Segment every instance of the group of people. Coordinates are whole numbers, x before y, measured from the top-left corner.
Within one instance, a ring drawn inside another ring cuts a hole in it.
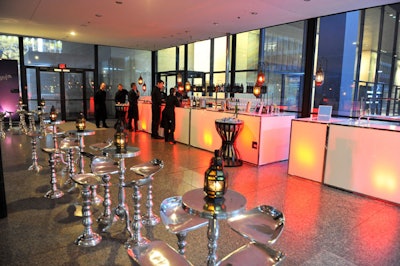
[[[176,95],[176,89],[171,87],[169,94],[166,99],[162,99],[162,92],[164,89],[164,81],[160,80],[156,83],[156,87],[152,91],[151,97],[152,103],[152,122],[151,137],[154,139],[165,139],[165,142],[169,142],[171,145],[176,143],[174,136],[175,128],[175,107],[179,107],[180,103]],[[158,127],[164,128],[164,138],[158,135]],[[165,107],[161,114],[161,106],[163,101],[165,101]]]
[[[131,89],[129,92],[125,89],[124,89],[122,84],[118,84],[118,89],[115,95],[114,99],[116,104],[125,104],[127,99],[129,103],[127,129],[132,132],[133,131],[137,132],[138,130],[139,111],[138,110],[138,100],[140,96],[140,92],[138,91],[136,83],[131,83]],[[97,128],[101,127],[99,126],[101,121],[104,128],[108,128],[106,121],[107,117],[106,104],[106,85],[103,81],[100,86],[99,90],[96,91],[94,96],[95,108],[95,119]],[[117,123],[113,126],[116,128],[117,124],[125,121],[125,112],[120,110],[116,111]],[[132,119],[134,122],[134,127],[132,127]]]
[[[164,81],[159,80],[156,85],[151,94],[152,106],[152,118],[151,137],[154,139],[163,139],[171,144],[175,144],[176,142],[174,137],[175,125],[175,107],[180,107],[180,102],[177,97],[175,88],[171,88],[167,97],[163,98],[164,85]],[[129,92],[125,89],[124,89],[122,84],[118,84],[118,88],[114,99],[116,104],[125,104],[127,99],[129,104],[127,128],[130,131],[138,131],[139,110],[138,109],[138,100],[140,96],[136,83],[131,83],[131,89]],[[100,128],[100,121],[104,128],[108,128],[106,121],[107,117],[106,104],[106,84],[103,82],[95,93],[94,97],[95,107],[95,119],[97,128]],[[125,121],[125,111],[117,111],[116,114],[117,122],[114,127],[116,127],[120,120]],[[158,133],[159,126],[160,127],[164,128],[164,137],[161,137]],[[161,107],[163,102],[165,102],[165,108],[161,113]],[[132,127],[132,120],[134,124]]]

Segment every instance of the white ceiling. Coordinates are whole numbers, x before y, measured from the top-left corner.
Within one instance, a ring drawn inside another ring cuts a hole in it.
[[[76,42],[149,50],[156,50],[227,35],[300,20],[393,3],[398,3],[398,0],[246,0],[174,0],[170,1],[162,0],[34,0],[0,0],[0,33],[39,37]],[[76,36],[70,35],[71,31],[75,32]]]

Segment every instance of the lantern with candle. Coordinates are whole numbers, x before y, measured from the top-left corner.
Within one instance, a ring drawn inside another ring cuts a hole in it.
[[[81,132],[85,130],[86,126],[86,120],[83,114],[84,113],[80,113],[77,119],[76,120],[75,126],[76,126],[77,131]]]
[[[117,123],[116,132],[114,135],[114,144],[116,148],[116,152],[119,153],[121,153],[126,152],[127,142],[128,142],[127,135],[124,131],[124,129],[121,123]]]
[[[54,105],[52,105],[49,116],[51,122],[55,122],[57,119],[58,114],[57,113],[55,108]]]
[[[208,200],[212,199],[215,200],[223,199],[225,193],[227,188],[227,175],[223,169],[223,160],[219,154],[219,150],[215,150],[214,155],[210,162],[210,167],[205,171],[204,184],[204,191]]]

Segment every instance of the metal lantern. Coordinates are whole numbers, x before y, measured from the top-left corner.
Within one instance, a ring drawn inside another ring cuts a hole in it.
[[[41,99],[40,104],[41,107],[44,107],[46,103],[44,99]]]
[[[55,108],[54,105],[51,107],[50,114],[49,113],[50,120],[51,122],[55,122],[57,119],[58,114],[57,113]]]
[[[184,87],[182,82],[178,82],[178,89],[179,93],[181,93],[182,94],[184,90]]]
[[[141,75],[140,76],[138,80],[138,84],[141,85],[143,84],[143,79]]]
[[[117,153],[125,152],[126,150],[128,140],[127,138],[127,134],[124,132],[123,127],[122,128],[119,122],[117,125],[116,132],[114,135],[114,144],[116,148]]]
[[[209,199],[207,196],[205,199],[205,203],[203,207],[204,210],[214,213],[216,213],[227,210],[226,209],[226,207],[224,203],[225,198],[215,199]]]
[[[19,106],[22,106],[23,105],[23,101],[21,97],[20,96],[18,103]]]
[[[83,114],[84,113],[80,113],[77,119],[76,120],[76,124],[75,122],[76,129],[80,132],[84,131],[86,127],[86,120]]]
[[[317,71],[316,70],[315,79],[315,84],[316,86],[320,86],[323,85],[324,81],[324,72],[322,68],[323,67],[319,67]]]
[[[146,83],[144,83],[142,87],[142,90],[145,92],[147,88],[146,85]]]
[[[185,85],[185,89],[188,93],[191,89],[191,85],[189,81],[186,81]]]
[[[260,70],[257,76],[257,83],[260,87],[263,83],[264,85],[265,79],[265,74],[261,71]]]
[[[255,85],[253,89],[253,93],[256,98],[258,98],[260,96],[261,92],[261,87],[257,85]]]
[[[227,187],[227,179],[226,174],[223,170],[223,160],[219,154],[219,150],[215,150],[214,154],[215,156],[211,159],[210,166],[205,172],[204,183],[204,191],[208,199],[218,199],[223,197],[226,191]]]

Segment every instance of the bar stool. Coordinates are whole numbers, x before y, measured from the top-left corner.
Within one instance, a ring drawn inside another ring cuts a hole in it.
[[[168,231],[176,235],[178,240],[178,251],[181,255],[185,255],[185,248],[187,244],[186,239],[187,233],[189,232],[205,226],[208,224],[208,219],[205,219],[198,216],[188,214],[182,207],[182,196],[173,196],[163,200],[160,207],[160,213],[161,219]]]
[[[275,243],[283,231],[285,220],[283,213],[273,207],[266,205],[260,205],[236,217],[228,219],[227,221],[230,228],[242,236],[251,240],[251,241],[266,245]]]
[[[84,174],[77,174],[72,177],[73,181],[82,186],[82,190],[81,193],[83,202],[82,207],[83,218],[82,223],[84,227],[83,233],[75,240],[75,244],[85,247],[91,247],[95,246],[101,242],[102,238],[99,234],[93,232],[92,225],[91,201],[90,198],[91,193],[90,186],[93,185],[98,185],[102,184],[102,179],[98,176],[92,173],[86,173]]]
[[[276,251],[270,247],[254,242],[251,242],[241,247],[229,254],[216,264],[219,266],[246,265],[278,265],[286,258],[285,254],[280,251]]]
[[[26,110],[25,110],[21,108],[16,111],[19,115],[19,131],[20,133],[24,133],[24,135],[28,131],[25,119],[25,114],[27,113]]]
[[[30,170],[34,170],[38,173],[44,167],[38,164],[37,145],[37,139],[42,137],[40,136],[42,136],[40,132],[32,131],[31,131],[26,134],[31,138],[32,160],[32,165],[27,169]]]
[[[79,143],[77,138],[71,137],[67,137],[63,139],[62,139],[60,143],[60,149],[66,153],[66,157],[67,169],[69,177],[65,183],[65,185],[71,185],[71,188],[67,191],[70,192],[73,190],[77,187],[76,183],[72,179],[76,172],[75,169],[75,165],[74,160],[75,150],[79,150]]]
[[[102,177],[104,189],[104,198],[103,202],[104,210],[102,214],[97,218],[97,221],[101,227],[103,227],[102,231],[106,231],[106,228],[111,225],[112,221],[111,201],[110,190],[110,184],[111,186],[110,179],[111,179],[110,174],[119,174],[119,168],[115,161],[107,157],[95,157],[91,163],[91,170],[94,174]]]
[[[9,111],[5,111],[8,115],[8,120],[9,124],[8,122],[9,126],[8,131],[12,131],[13,126],[12,123],[13,123],[12,120],[12,116],[13,112]]]
[[[4,129],[4,118],[6,114],[5,112],[0,112],[0,139],[4,139],[6,135]]]
[[[57,186],[57,180],[55,168],[55,154],[59,152],[59,150],[52,148],[41,148],[41,150],[49,155],[50,176],[51,178],[50,182],[51,188],[45,195],[45,197],[52,199],[61,198],[64,194]]]
[[[142,217],[142,223],[149,226],[153,226],[157,225],[160,221],[159,217],[153,213],[152,206],[153,208],[152,184],[153,176],[163,168],[164,164],[162,160],[156,158],[151,161],[136,165],[131,167],[130,170],[139,175],[144,177],[144,179],[148,179],[147,186],[147,198],[146,200],[147,214]]]

